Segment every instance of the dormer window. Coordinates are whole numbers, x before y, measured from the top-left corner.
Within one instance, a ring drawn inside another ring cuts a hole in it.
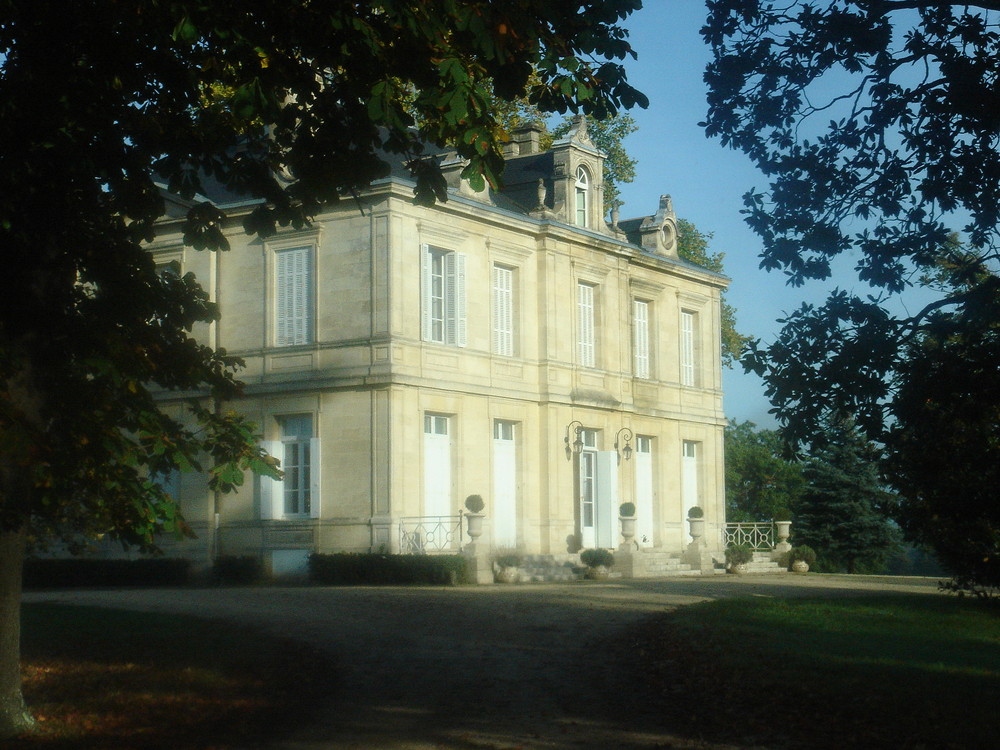
[[[576,172],[575,193],[576,225],[584,227],[588,226],[588,207],[589,177],[585,167],[579,166]]]

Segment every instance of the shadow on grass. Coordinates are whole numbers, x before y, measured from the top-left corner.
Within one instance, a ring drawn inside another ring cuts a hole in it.
[[[194,617],[47,604],[25,604],[22,619],[22,667],[25,697],[38,722],[38,732],[4,746],[13,750],[87,750],[99,748],[217,748],[254,748],[286,734],[306,719],[333,688],[335,671],[328,659],[302,645],[264,635],[244,627]]]
[[[928,596],[891,596],[878,599],[736,599],[699,604],[647,620],[618,645],[633,655],[635,692],[630,699],[643,701],[671,732],[711,741],[784,747],[996,748],[996,710],[1000,703],[1000,608],[983,603]]]

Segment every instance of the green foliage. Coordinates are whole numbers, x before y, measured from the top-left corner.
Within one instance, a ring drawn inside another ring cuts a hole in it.
[[[724,432],[727,519],[734,522],[770,519],[781,520],[778,515],[787,515],[797,502],[804,485],[801,464],[787,459],[782,455],[784,447],[779,432],[772,430],[757,430],[755,425],[749,421],[741,423],[730,420]]]
[[[815,564],[817,559],[817,554],[813,548],[804,544],[793,547],[788,554],[788,564],[797,561],[801,561],[811,566]]]
[[[465,507],[470,513],[477,514],[481,513],[485,507],[485,503],[480,495],[473,494],[468,496],[465,501]]]
[[[851,413],[868,438],[887,447],[886,474],[901,497],[896,514],[910,539],[931,545],[950,572],[991,587],[1000,584],[1000,517],[987,473],[998,464],[996,430],[1000,393],[995,376],[1000,334],[1000,158],[996,80],[1000,67],[1000,37],[988,15],[994,4],[873,3],[856,0],[820,7],[803,2],[781,7],[730,0],[711,0],[705,33],[714,57],[705,76],[710,88],[707,132],[750,156],[770,181],[766,192],[750,191],[745,198],[747,222],[763,240],[762,268],[781,270],[793,285],[831,277],[833,260],[848,253],[861,281],[876,291],[872,296],[835,289],[823,305],[804,305],[785,318],[778,338],[766,346],[753,341],[741,362],[764,378],[776,414],[792,441],[810,443],[830,414]],[[916,286],[932,300],[913,313],[891,297]]]
[[[191,560],[175,558],[156,558],[129,560],[119,559],[64,559],[30,558],[24,562],[23,585],[25,589],[58,589],[65,588],[133,586],[142,587],[186,585],[189,581]]]
[[[687,517],[690,519],[700,519],[704,517],[704,510],[699,506],[693,506],[688,510]]]
[[[880,483],[874,449],[848,421],[841,421],[827,426],[823,442],[815,448],[802,469],[806,485],[796,509],[795,539],[816,549],[819,570],[859,573],[881,570],[890,554],[897,550],[899,533],[885,514],[891,498]]]
[[[184,243],[194,250],[227,250],[226,234],[238,220],[204,198],[216,185],[259,202],[241,221],[245,232],[267,238],[282,228],[304,229],[316,213],[389,173],[387,158],[407,163],[416,183],[414,200],[425,205],[446,198],[438,161],[425,158],[424,144],[452,148],[469,161],[464,174],[475,187],[498,184],[503,167],[501,131],[491,108],[492,97],[509,100],[526,95],[541,111],[605,116],[648,101],[627,82],[621,61],[635,56],[621,23],[642,4],[637,0],[587,0],[571,3],[531,0],[333,3],[251,0],[239,5],[181,0],[124,7],[113,0],[73,3],[50,0],[12,0],[0,26],[0,245],[5,251],[6,292],[0,303],[0,532],[29,529],[35,544],[61,537],[75,546],[102,533],[150,549],[158,532],[190,533],[176,504],[150,477],[176,470],[205,470],[213,488],[222,493],[241,486],[246,470],[280,477],[277,467],[260,449],[253,425],[223,406],[240,395],[239,359],[201,344],[191,333],[217,322],[220,311],[192,274],[159,273],[146,249],[166,208],[161,186],[191,203],[183,222]],[[188,414],[163,414],[158,393],[196,395]],[[13,660],[4,658],[0,683],[17,686]]]
[[[745,544],[736,544],[728,546],[725,550],[725,561],[728,566],[745,565],[753,560],[753,551],[749,545]]]
[[[517,568],[523,563],[524,556],[515,549],[497,549],[494,553],[493,560],[500,568]]]
[[[370,584],[375,585],[422,584],[449,585],[466,580],[466,558],[460,555],[394,555],[370,553],[340,553],[328,554],[312,553],[308,560],[310,580],[315,583],[338,585]]]
[[[614,555],[612,551],[601,548],[585,549],[580,554],[580,559],[583,564],[591,568],[601,566],[609,568],[613,566],[614,560]]]
[[[909,347],[904,382],[899,385],[892,407],[893,422],[887,433],[886,474],[905,497],[895,508],[895,515],[910,538],[932,547],[945,569],[959,577],[956,581],[963,590],[976,583],[987,588],[1000,588],[1000,513],[995,490],[1000,479],[1000,375],[1000,326],[990,323],[965,321],[960,335],[955,335],[956,322],[944,318],[933,332],[929,332]]]
[[[267,237],[282,227],[302,228],[321,209],[387,173],[386,154],[406,160],[415,176],[418,203],[445,199],[437,162],[421,158],[425,143],[457,149],[473,183],[499,182],[502,140],[490,102],[526,96],[543,112],[580,111],[602,117],[647,100],[628,84],[620,61],[634,56],[620,23],[640,4],[635,0],[590,0],[584,3],[448,1],[444,6],[407,3],[324,4],[254,0],[238,14],[225,5],[183,2],[154,4],[129,14],[107,0],[77,6],[42,0],[25,4],[0,31],[0,92],[5,103],[0,240],[11,258],[0,333],[0,426],[7,465],[29,467],[0,490],[0,528],[18,528],[30,520],[36,540],[108,533],[150,548],[159,529],[187,532],[174,503],[146,477],[174,469],[202,469],[219,492],[237,488],[248,470],[278,475],[257,448],[253,425],[198,401],[189,415],[162,415],[153,390],[186,391],[224,400],[237,397],[239,360],[195,342],[193,327],[217,321],[218,309],[192,275],[159,274],[144,248],[165,210],[159,184],[193,203],[184,222],[185,242],[195,249],[227,249],[225,228],[232,223],[222,209],[200,200],[209,179],[236,193],[262,199],[244,221],[245,231]],[[59,38],[58,55],[38,52]],[[402,104],[409,96],[420,126]]]
[[[629,518],[634,517],[636,512],[636,508],[635,504],[630,502],[626,502],[621,504],[619,510],[620,516],[625,518]]]
[[[677,225],[678,232],[677,249],[680,257],[717,273],[724,273],[723,262],[725,254],[721,252],[714,253],[709,250],[709,244],[714,234],[700,231],[694,224],[684,219],[679,219]],[[721,295],[721,325],[722,359],[724,366],[731,366],[739,360],[751,338],[736,331],[736,311],[726,300],[724,291]]]

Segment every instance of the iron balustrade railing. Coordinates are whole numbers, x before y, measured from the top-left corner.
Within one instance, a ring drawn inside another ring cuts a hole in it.
[[[401,554],[422,554],[446,551],[456,551],[463,546],[463,516],[459,514],[452,516],[432,516],[400,517],[399,522],[399,549]]]
[[[723,547],[740,544],[745,544],[755,551],[771,551],[775,545],[775,533],[773,524],[769,522],[755,522],[751,523],[726,523],[723,528]]]

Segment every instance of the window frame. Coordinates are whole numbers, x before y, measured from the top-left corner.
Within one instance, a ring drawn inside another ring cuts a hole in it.
[[[516,353],[516,315],[515,311],[516,297],[517,269],[508,265],[494,262],[491,268],[492,292],[492,343],[493,353],[500,356],[514,357]]]
[[[467,346],[466,254],[423,243],[421,247],[421,339],[426,342],[463,347]],[[435,304],[440,299],[440,315],[436,315]],[[435,289],[435,281],[439,281],[440,293]]]
[[[598,286],[582,280],[577,280],[577,361],[579,366],[593,368],[597,367],[597,320]]]
[[[589,172],[583,165],[578,165],[575,172],[574,191],[575,198],[574,209],[574,225],[582,227],[588,227],[590,216],[589,204],[590,200],[590,188],[591,180]]]
[[[315,302],[317,297],[315,287],[315,243],[298,241],[271,248],[273,276],[272,289],[272,345],[277,348],[308,345],[315,342]],[[287,268],[297,262],[298,268]]]
[[[700,383],[700,368],[698,364],[698,354],[699,312],[685,308],[680,310],[679,323],[678,350],[679,374],[681,386],[692,387],[698,387]]]
[[[652,354],[650,332],[652,303],[647,300],[637,298],[633,298],[632,320],[633,324],[633,373],[635,377],[645,379],[652,379]],[[643,313],[641,317],[639,313],[641,309]]]

